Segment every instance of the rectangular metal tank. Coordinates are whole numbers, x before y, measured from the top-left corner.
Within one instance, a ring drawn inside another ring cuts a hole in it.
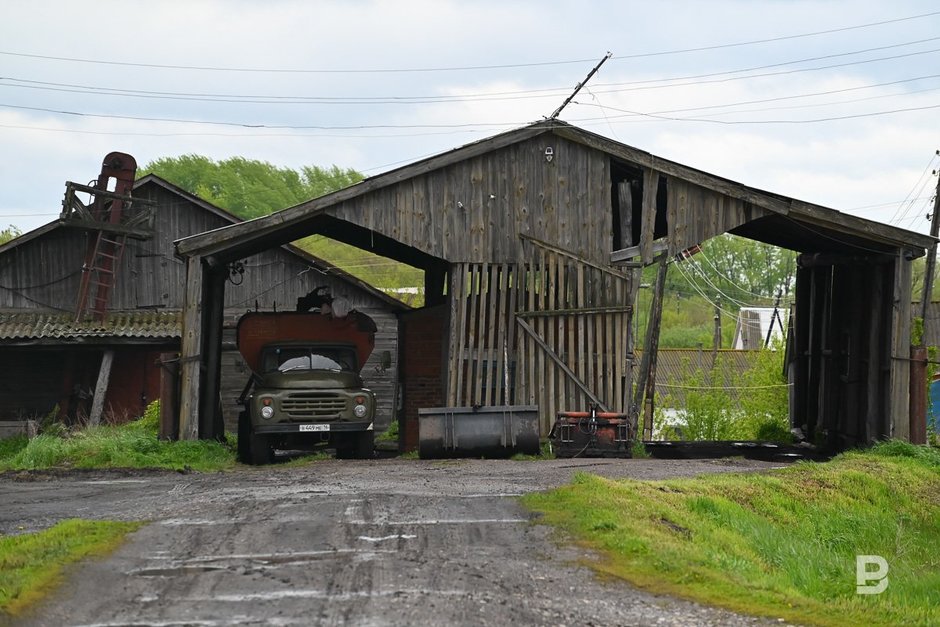
[[[535,455],[539,453],[539,431],[538,406],[483,406],[475,408],[462,407],[427,408],[418,410],[419,434],[419,456],[423,459],[450,457],[508,457],[518,453]]]

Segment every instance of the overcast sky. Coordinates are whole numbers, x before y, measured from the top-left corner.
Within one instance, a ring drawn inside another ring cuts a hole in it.
[[[563,120],[655,154],[756,187],[926,233],[940,145],[940,6],[933,0],[627,1],[342,1],[53,1],[5,2],[0,29],[0,229],[10,223],[28,231],[57,217],[66,179],[84,183],[96,177],[104,154],[115,150],[134,154],[140,166],[160,157],[194,153],[221,159],[236,155],[290,167],[335,164],[373,174],[548,116],[609,50],[613,56],[560,116]]]

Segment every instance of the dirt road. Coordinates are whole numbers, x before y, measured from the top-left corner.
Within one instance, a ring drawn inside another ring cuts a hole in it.
[[[601,625],[778,624],[638,591],[620,582],[602,582],[577,561],[590,557],[575,548],[564,548],[517,503],[516,495],[566,483],[578,469],[613,477],[655,478],[768,468],[769,464],[745,461],[563,460],[528,462],[467,460],[435,462],[396,459],[372,461],[323,461],[304,467],[249,469],[214,475],[165,473],[90,473],[6,475],[0,478],[0,532],[9,533],[37,530],[69,517],[151,521],[108,559],[85,563],[71,571],[64,586],[32,614],[18,621],[26,625],[219,625],[244,624],[291,625]]]

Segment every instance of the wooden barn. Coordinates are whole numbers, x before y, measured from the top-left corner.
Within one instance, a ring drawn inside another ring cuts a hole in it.
[[[128,238],[118,259],[105,317],[83,316],[77,321],[76,310],[88,243],[97,233],[59,220],[24,234],[0,248],[0,421],[44,417],[55,409],[61,417],[75,420],[90,416],[98,382],[107,382],[99,412],[115,419],[137,416],[160,394],[160,355],[180,351],[181,316],[186,294],[186,264],[174,255],[173,240],[240,222],[236,217],[152,174],[132,183],[135,202],[152,201],[152,224],[144,239]],[[385,428],[394,417],[397,398],[398,314],[409,308],[359,280],[296,247],[286,244],[241,257],[227,280],[225,298],[212,304],[221,308],[222,336],[220,357],[222,410],[226,427],[235,430],[238,410],[235,402],[250,374],[235,347],[234,328],[239,316],[249,310],[293,310],[297,298],[322,285],[374,319],[378,327],[375,352],[363,372],[366,384],[376,391],[378,400],[377,427]]]
[[[558,121],[548,120],[473,143],[366,180],[358,184],[268,216],[177,241],[177,252],[186,260],[189,294],[183,314],[184,387],[181,398],[182,437],[213,437],[213,402],[221,376],[212,358],[223,345],[220,305],[231,263],[312,233],[319,233],[425,270],[426,307],[402,315],[401,362],[406,437],[412,445],[418,408],[537,405],[544,436],[558,411],[586,409],[591,402],[606,410],[638,415],[631,324],[640,266],[667,262],[676,255],[722,233],[731,233],[800,252],[791,365],[793,392],[792,421],[814,439],[838,449],[884,437],[907,438],[911,259],[924,255],[931,238],[753,188],[676,163]],[[200,301],[199,294],[216,294],[218,299]]]

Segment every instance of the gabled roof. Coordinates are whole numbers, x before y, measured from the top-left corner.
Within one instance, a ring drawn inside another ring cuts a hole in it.
[[[351,186],[266,216],[178,240],[176,246],[178,255],[225,256],[226,252],[237,248],[239,253],[262,249],[278,239],[278,235],[294,225],[304,222],[336,205],[401,182],[546,133],[553,133],[563,138],[604,152],[613,157],[684,180],[719,193],[742,200],[789,219],[846,234],[851,237],[901,248],[920,248],[920,254],[935,241],[928,236],[842,213],[832,209],[757,189],[659,157],[650,153],[609,139],[558,120],[546,120],[480,140],[364,180]]]

